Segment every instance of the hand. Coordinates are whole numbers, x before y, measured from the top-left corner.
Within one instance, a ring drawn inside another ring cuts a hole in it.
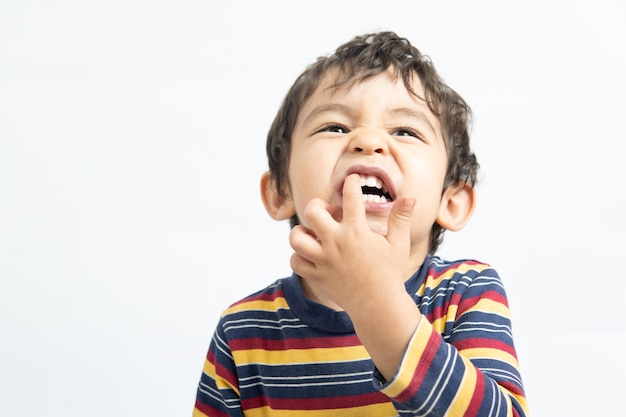
[[[320,199],[311,200],[304,209],[303,221],[308,227],[300,225],[293,228],[290,235],[290,243],[295,252],[291,259],[291,265],[294,271],[303,278],[312,286],[323,293],[335,303],[349,313],[355,312],[364,305],[379,302],[387,304],[393,302],[395,297],[406,297],[404,282],[410,274],[409,267],[410,237],[410,220],[415,200],[410,198],[398,198],[389,215],[387,232],[384,236],[370,230],[367,218],[358,174],[352,174],[346,178],[343,189],[343,216],[341,221],[336,221],[329,211],[327,203]]]

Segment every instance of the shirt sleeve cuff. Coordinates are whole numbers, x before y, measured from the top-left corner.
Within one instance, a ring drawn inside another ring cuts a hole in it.
[[[433,331],[432,325],[422,316],[420,321],[411,337],[395,374],[390,380],[386,380],[376,367],[373,372],[373,384],[375,388],[391,398],[397,398],[410,386],[416,370],[419,367],[421,355],[425,348],[424,341],[428,341]]]

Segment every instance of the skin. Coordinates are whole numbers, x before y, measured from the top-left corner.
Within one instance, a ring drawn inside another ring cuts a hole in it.
[[[346,311],[354,324],[356,333],[382,375],[388,379],[392,378],[422,317],[412,298],[405,290],[404,283],[422,264],[428,252],[430,230],[435,222],[448,229],[460,230],[470,217],[474,206],[474,190],[466,185],[443,188],[447,165],[447,154],[438,119],[423,100],[423,89],[416,76],[413,95],[387,71],[348,88],[336,90],[328,88],[335,79],[330,73],[301,109],[292,136],[292,148],[288,172],[290,185],[287,198],[279,196],[267,172],[261,179],[262,199],[269,214],[277,220],[287,219],[297,212],[301,224],[291,230],[290,243],[294,251],[290,266],[301,277],[306,296],[333,309]],[[363,200],[360,179],[364,175],[375,176],[383,181],[393,200],[386,202],[369,202]]]

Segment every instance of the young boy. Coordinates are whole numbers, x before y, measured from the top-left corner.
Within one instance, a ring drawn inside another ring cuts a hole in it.
[[[446,229],[459,230],[468,222],[474,208],[477,161],[469,146],[470,109],[461,97],[441,80],[430,61],[405,39],[389,31],[357,37],[309,66],[290,89],[269,131],[267,142],[269,169],[261,178],[261,195],[271,218],[291,221],[292,274],[232,305],[223,314],[212,339],[197,392],[193,416],[369,416],[524,416],[528,411],[515,352],[505,291],[496,272],[490,266],[473,260],[447,261],[434,255]]]

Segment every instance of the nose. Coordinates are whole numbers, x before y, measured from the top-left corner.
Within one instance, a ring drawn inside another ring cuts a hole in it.
[[[386,137],[386,132],[382,132],[375,129],[360,128],[355,130],[352,132],[353,136],[350,146],[351,150],[356,153],[360,153],[369,155],[374,154],[388,154],[388,145]]]

